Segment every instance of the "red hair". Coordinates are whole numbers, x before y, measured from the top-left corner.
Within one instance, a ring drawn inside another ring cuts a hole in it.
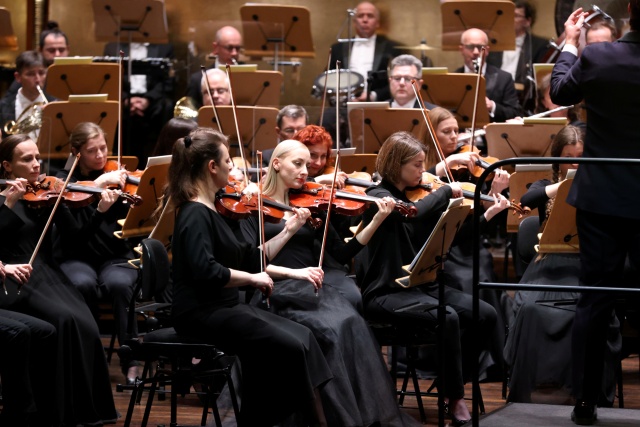
[[[326,147],[327,153],[327,159],[329,159],[331,154],[331,149],[333,145],[333,142],[330,135],[323,127],[315,125],[308,125],[296,133],[292,139],[302,142],[306,146],[310,146],[322,144]]]

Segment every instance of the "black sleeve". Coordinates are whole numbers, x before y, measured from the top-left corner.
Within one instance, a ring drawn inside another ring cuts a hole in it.
[[[550,180],[544,179],[535,182],[531,185],[526,193],[522,197],[520,201],[521,205],[534,209],[543,205],[549,200],[545,190],[547,186],[552,184]]]
[[[354,256],[364,248],[364,247],[355,237],[351,239],[346,243],[340,237],[334,227],[329,223],[328,234],[325,249],[335,260],[344,265],[350,263]],[[316,230],[316,237],[321,243],[324,235],[324,224],[327,218],[323,218],[323,226]]]

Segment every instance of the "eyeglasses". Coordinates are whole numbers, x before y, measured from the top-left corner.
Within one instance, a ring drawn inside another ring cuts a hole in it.
[[[482,51],[482,49],[487,47],[486,45],[480,44],[467,44],[463,45],[464,48],[472,52],[476,50],[477,49],[478,51]]]
[[[285,134],[290,135],[294,134],[298,131],[304,128],[305,127],[301,127],[299,128],[288,128],[282,129],[282,131],[281,132]]]
[[[242,51],[243,50],[243,46],[241,45],[229,45],[225,46],[220,46],[224,49],[230,52],[234,50],[238,51]]]
[[[390,76],[390,79],[395,80],[393,81],[400,83],[404,78],[405,82],[409,82],[414,79],[416,80],[420,80],[421,78],[422,77],[406,76]]]

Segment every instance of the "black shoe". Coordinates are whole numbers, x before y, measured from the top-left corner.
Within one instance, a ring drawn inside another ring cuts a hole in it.
[[[575,424],[580,425],[593,425],[597,417],[597,408],[595,404],[591,404],[581,400],[578,400],[571,414],[571,419]]]
[[[450,417],[452,421],[451,425],[454,427],[459,427],[464,425],[470,422],[472,420],[470,419],[461,420],[457,418],[456,418],[452,411],[450,409],[449,405],[446,401],[443,405],[444,414]]]

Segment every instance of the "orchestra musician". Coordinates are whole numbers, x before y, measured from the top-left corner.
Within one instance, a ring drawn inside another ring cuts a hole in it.
[[[63,423],[70,425],[110,422],[114,423],[118,416],[114,403],[104,351],[97,325],[91,313],[77,289],[67,283],[52,256],[51,230],[48,230],[32,265],[33,269],[27,281],[23,272],[18,274],[19,280],[8,276],[5,281],[7,292],[0,292],[0,308],[16,311],[36,317],[53,325],[57,333],[55,353],[46,355],[55,359],[54,381],[47,383],[52,412],[48,414],[47,421],[52,425]],[[0,175],[10,181],[8,187],[0,194],[0,234],[0,260],[12,264],[27,264],[33,255],[52,208],[31,208],[23,198],[27,184],[35,185],[40,175],[40,155],[36,144],[27,135],[17,134],[4,139],[0,144]],[[55,222],[61,233],[78,233],[88,224],[77,224],[62,204],[56,213]]]
[[[0,417],[0,426],[39,426],[52,425],[48,420],[50,414],[56,411],[51,406],[54,402],[50,397],[50,385],[54,382],[55,372],[55,361],[49,356],[55,353],[56,343],[56,330],[54,326],[37,318],[18,312],[0,309],[0,379],[2,383],[2,400],[3,408]],[[4,282],[7,275],[20,282],[19,269],[22,269],[24,280],[28,280],[31,269],[29,265],[5,265],[0,261],[0,282]]]
[[[215,194],[227,184],[232,163],[228,153],[228,139],[215,130],[200,128],[175,143],[169,173],[168,194],[177,211],[172,243],[174,284],[172,314],[176,330],[180,333],[213,342],[224,351],[239,356],[242,372],[242,401],[239,425],[250,426],[271,426],[284,420],[295,412],[304,412],[306,422],[315,425],[326,425],[318,390],[326,386],[332,375],[312,333],[304,326],[255,307],[239,302],[238,288],[243,286],[255,288],[269,295],[273,289],[273,282],[266,272],[260,272],[261,249],[269,259],[274,259],[283,245],[309,217],[309,210],[294,210],[295,214],[289,218],[279,234],[259,248],[237,240],[222,213],[216,206]]]
[[[215,40],[212,44],[212,53],[215,57],[215,61],[211,69],[216,69],[220,66],[240,64],[239,59],[240,53],[243,48],[243,39],[241,33],[235,28],[231,26],[224,26],[216,32]],[[188,97],[192,98],[196,107],[209,104],[204,103],[208,96],[200,91],[202,74],[200,70],[191,74],[186,94]]]
[[[315,249],[314,240],[323,238],[324,226],[315,230],[305,223],[285,245],[278,255],[272,259],[266,270],[275,281],[275,287],[270,299],[270,309],[277,314],[305,325],[314,332],[332,371],[334,377],[321,391],[328,424],[334,426],[404,425],[395,397],[394,389],[381,355],[380,349],[366,323],[350,302],[342,296],[339,287],[354,285],[348,283],[325,286],[323,266],[319,266],[319,255]],[[307,181],[307,167],[310,157],[308,148],[296,140],[288,140],[280,143],[275,150],[263,186],[263,193],[281,203],[288,204],[294,197],[289,190],[300,189]],[[379,225],[396,205],[392,198],[381,198],[375,203],[376,211],[368,225],[354,238],[345,244],[330,226],[326,240],[326,251],[341,263],[346,263],[367,244]],[[252,217],[240,222],[241,231],[247,242],[256,242],[259,234],[257,221]],[[264,232],[267,238],[279,233],[286,224],[264,223]],[[259,295],[254,295],[254,302],[264,306]],[[342,281],[353,280],[342,274]]]
[[[391,108],[421,108],[419,99],[418,100],[412,87],[412,80],[415,79],[420,88],[422,85],[422,63],[419,59],[411,55],[406,54],[395,57],[391,62],[389,68],[389,82],[391,97],[389,101]],[[425,101],[425,108],[430,110],[436,107],[436,105]]]
[[[165,124],[160,132],[156,145],[152,153],[152,156],[156,156],[171,155],[174,143],[180,138],[186,137],[189,133],[197,128],[197,123],[193,120],[176,117],[174,117]]]
[[[580,8],[574,11],[565,22],[565,45],[552,71],[551,84],[551,98],[554,103],[568,105],[585,100],[588,116],[583,157],[640,159],[639,133],[634,123],[640,112],[640,107],[636,101],[640,94],[640,0],[630,0],[628,4],[631,31],[613,43],[596,43],[586,46],[579,57],[577,51],[583,23],[587,14]],[[566,202],[576,207],[576,225],[580,238],[581,284],[585,286],[618,286],[622,280],[625,261],[628,257],[636,270],[640,264],[640,203],[635,195],[640,188],[640,183],[637,179],[637,165],[617,165],[583,164],[576,174]],[[577,401],[571,417],[576,424],[585,425],[593,424],[597,417],[597,401],[602,379],[604,349],[608,324],[614,305],[615,297],[610,293],[588,293],[582,293],[578,302],[573,330],[572,352],[573,358],[573,393]],[[611,180],[628,182],[623,188],[611,188]]]
[[[363,293],[365,315],[377,321],[394,324],[401,327],[424,329],[434,331],[438,324],[435,310],[401,311],[396,309],[415,303],[437,305],[438,285],[430,283],[405,289],[399,286],[394,280],[406,275],[401,266],[411,263],[430,234],[440,215],[447,208],[450,198],[463,196],[458,182],[443,186],[425,197],[413,203],[418,212],[414,218],[406,218],[394,212],[389,215],[372,238],[362,257],[356,258],[357,271],[362,272],[359,279]],[[467,368],[471,366],[469,341],[475,337],[482,337],[479,342],[485,342],[493,329],[496,318],[495,309],[480,300],[479,324],[471,325],[472,296],[446,285],[445,290],[446,322],[443,326],[446,356],[444,362],[446,382],[441,384],[454,425],[459,426],[469,421],[471,417],[464,401],[464,379],[471,373]],[[406,190],[419,184],[423,175],[426,148],[408,132],[395,132],[384,142],[377,157],[376,170],[383,178],[379,184],[366,190],[367,194],[377,197],[390,197],[410,204]],[[496,199],[496,203],[483,214],[487,221],[506,207],[505,199]],[[369,225],[376,211],[371,207],[363,214],[363,225]]]
[[[231,100],[229,86],[229,80],[226,72],[216,68],[214,69],[210,69],[205,71],[206,79],[201,73],[200,88],[204,106],[211,106],[212,102],[216,105],[231,105]],[[209,98],[208,90],[212,94]],[[207,91],[207,85],[208,84],[209,88]]]
[[[134,258],[134,254],[128,242],[115,236],[114,232],[122,229],[117,221],[125,218],[130,207],[123,203],[116,203],[118,199],[117,190],[107,190],[107,197],[102,197],[88,206],[69,209],[79,223],[90,223],[91,227],[84,230],[84,234],[61,234],[56,241],[56,253],[60,267],[71,283],[79,290],[90,309],[97,315],[100,300],[107,298],[112,302],[115,322],[115,331],[120,345],[124,344],[126,340],[137,337],[137,324],[128,325],[128,309],[138,275],[137,270],[128,266],[127,261]],[[124,189],[128,173],[123,169],[117,169],[110,172],[106,171],[108,149],[104,132],[96,123],[82,122],[75,126],[69,137],[71,152],[73,156],[80,154],[80,158],[70,182],[83,181],[89,182],[92,186],[104,189],[115,186]],[[132,384],[138,374],[136,361],[121,360],[121,367],[127,383]],[[61,169],[56,176],[64,180],[69,174],[69,169]]]
[[[490,122],[502,122],[520,115],[521,108],[518,99],[513,80],[510,74],[494,66],[483,61],[483,67],[482,74],[485,78],[486,82],[486,93],[485,102],[490,118]],[[464,62],[463,66],[455,71],[459,73],[476,73],[474,66],[474,62],[480,58],[484,46],[484,60],[489,52],[489,42],[487,34],[482,30],[475,28],[471,28],[462,33],[459,49]]]
[[[292,139],[297,132],[306,127],[309,121],[309,117],[307,111],[301,106],[291,104],[281,108],[276,117],[276,125],[275,130],[278,138],[277,143],[285,140]],[[269,165],[271,157],[273,153],[274,148],[270,148],[263,151],[263,166],[265,167]]]

